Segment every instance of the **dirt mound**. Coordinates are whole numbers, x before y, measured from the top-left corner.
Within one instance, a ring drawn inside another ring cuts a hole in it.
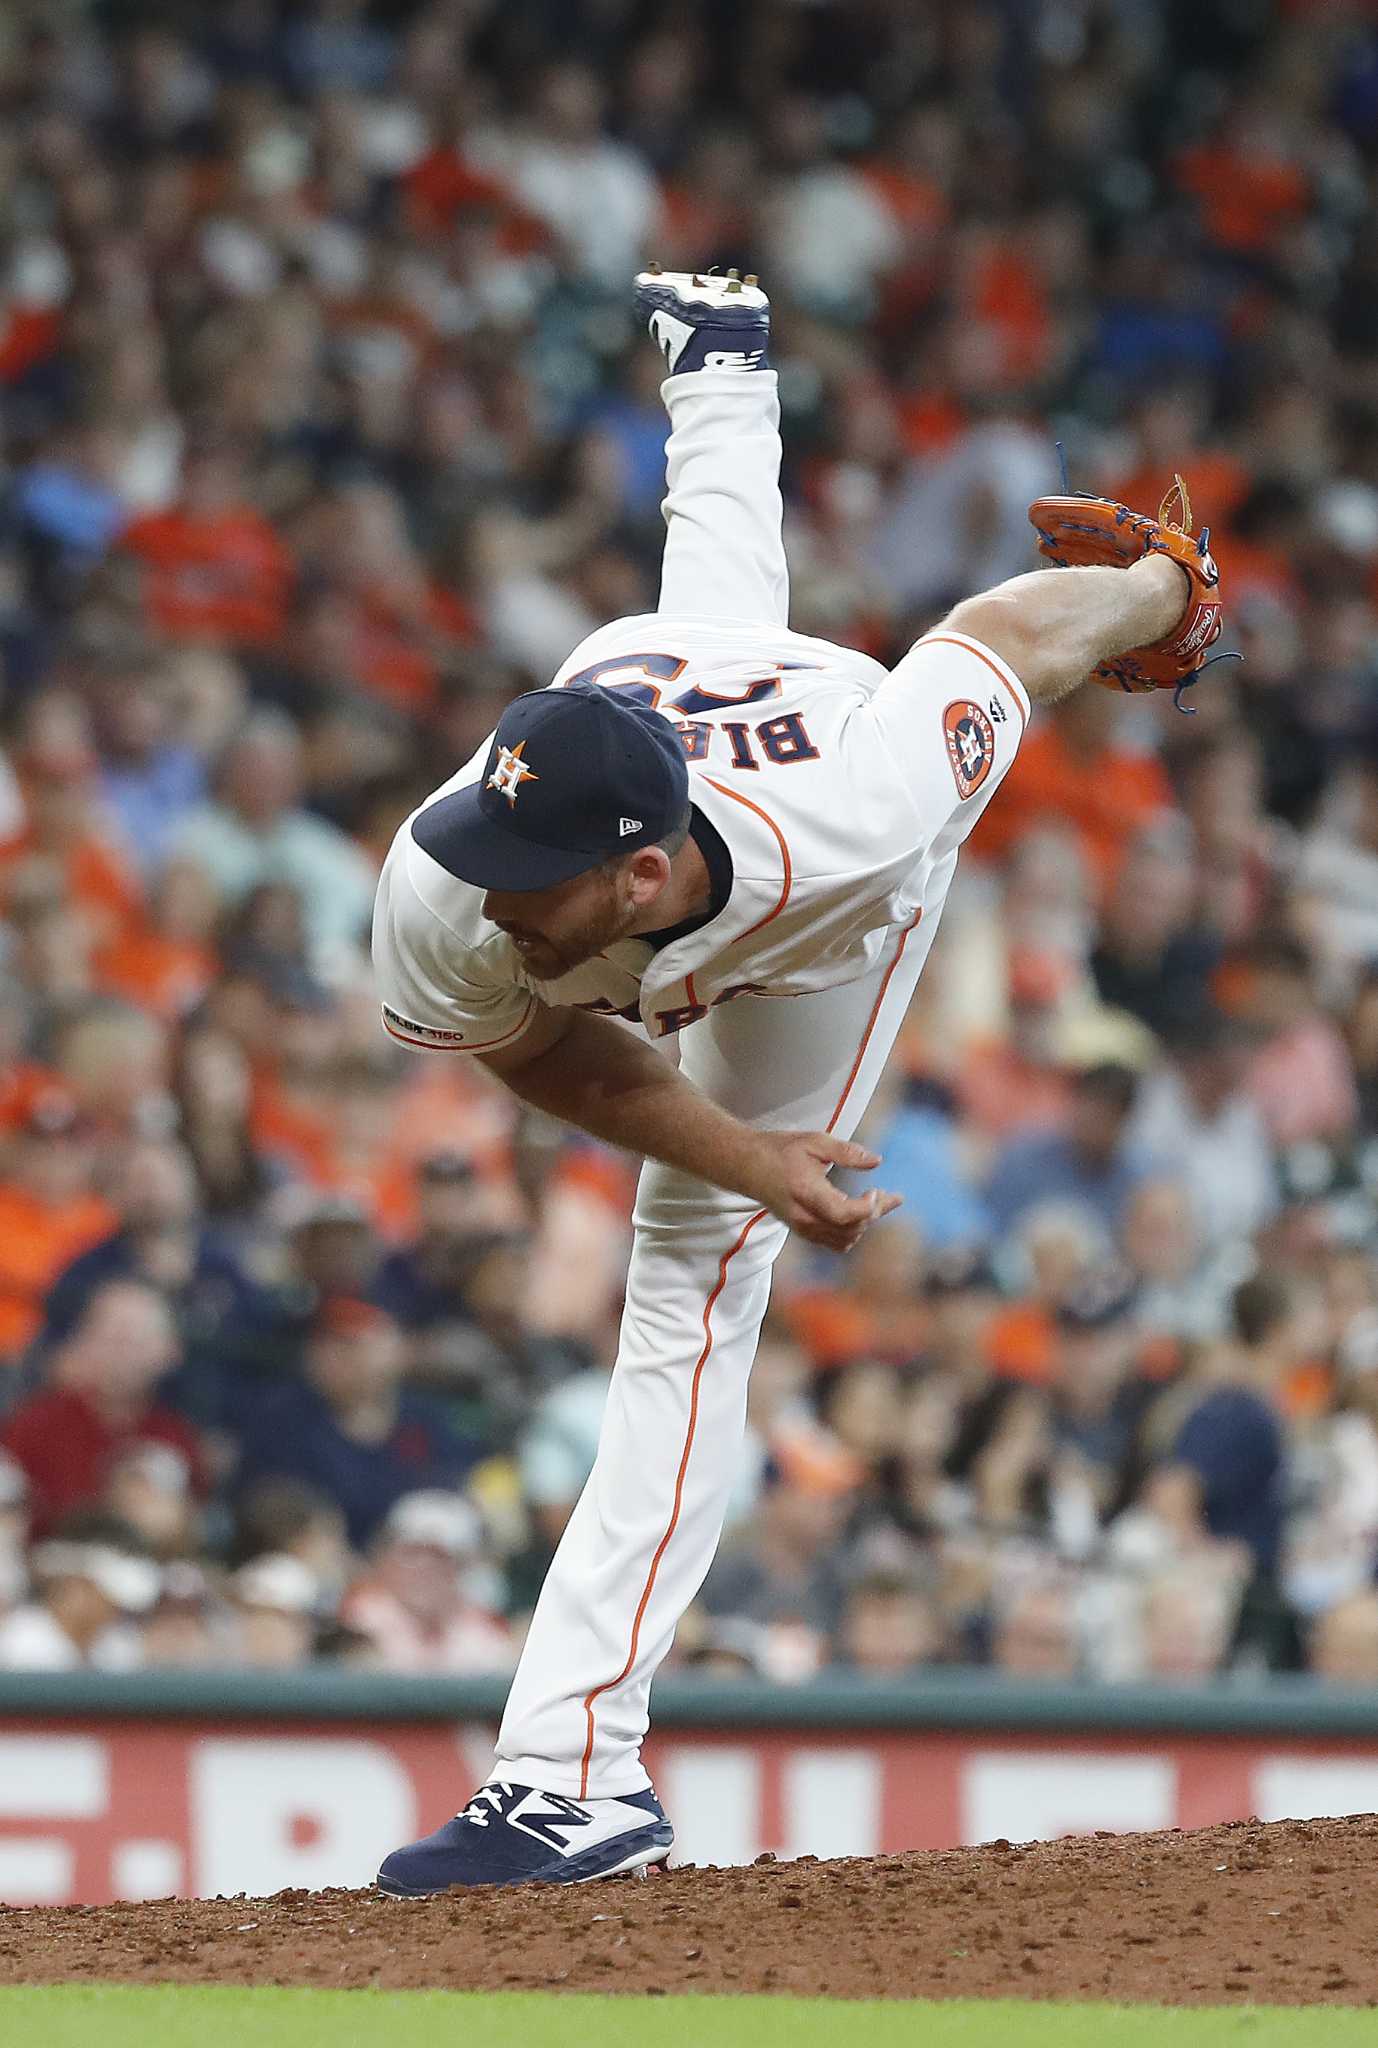
[[[285,1892],[273,1898],[0,1910],[0,1982],[157,1981],[411,1988],[773,1992],[843,1996],[1063,1996],[1177,2003],[1378,2003],[1373,1901],[1378,1887],[1378,1818],[1304,1823],[1239,1823],[1200,1832],[1077,1840],[826,1863],[765,1861],[748,1869],[682,1869],[655,1877],[560,1889],[487,1890],[425,1902],[394,1903],[365,1892]]]

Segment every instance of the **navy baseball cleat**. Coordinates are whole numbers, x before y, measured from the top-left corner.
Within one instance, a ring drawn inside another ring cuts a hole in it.
[[[671,375],[694,371],[753,370],[768,368],[769,300],[752,275],[743,280],[734,269],[724,276],[663,272],[654,267],[635,278],[635,297],[638,310],[646,317],[652,338],[663,351]]]
[[[625,1873],[640,1873],[666,1859],[674,1833],[653,1791],[585,1801],[496,1781],[481,1788],[460,1814],[428,1837],[391,1853],[381,1865],[376,1881],[383,1892],[394,1897],[417,1898],[445,1893],[450,1887],[528,1883],[574,1884]]]

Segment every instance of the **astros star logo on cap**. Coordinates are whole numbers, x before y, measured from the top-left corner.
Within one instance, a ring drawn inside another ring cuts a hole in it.
[[[485,787],[497,790],[508,798],[509,804],[515,806],[518,791],[525,782],[539,780],[539,776],[522,761],[525,743],[524,739],[513,749],[499,742],[497,764]]]

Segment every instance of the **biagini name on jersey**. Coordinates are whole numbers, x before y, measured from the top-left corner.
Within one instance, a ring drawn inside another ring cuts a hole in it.
[[[738,771],[757,772],[765,761],[778,767],[821,758],[798,711],[753,722],[725,721],[711,724],[686,715],[759,704],[780,693],[785,672],[813,664],[782,661],[775,672],[722,691],[695,684],[670,697],[669,687],[683,679],[688,658],[654,651],[617,655],[590,666],[554,685],[557,689],[590,682],[631,697],[633,701],[661,711],[677,725],[688,762],[700,765],[713,757],[715,733],[724,735],[726,764]]]
[[[801,713],[796,712],[777,716],[754,725],[730,720],[719,725],[693,720],[677,727],[688,762],[701,764],[713,759],[715,738],[720,735],[725,745],[718,748],[719,755],[726,753],[726,764],[735,770],[757,772],[765,761],[780,767],[820,759],[820,751],[811,741]]]

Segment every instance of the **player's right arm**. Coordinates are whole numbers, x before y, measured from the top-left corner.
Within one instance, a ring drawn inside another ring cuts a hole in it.
[[[471,1053],[524,1101],[608,1143],[744,1196],[823,1248],[846,1251],[870,1222],[898,1207],[898,1198],[875,1191],[859,1198],[846,1195],[827,1178],[832,1165],[871,1171],[880,1161],[865,1148],[825,1133],[761,1131],[730,1116],[686,1080],[657,1049],[610,1019],[542,1001],[538,995],[493,971],[487,949],[438,917],[408,882],[405,827],[383,870],[375,911],[372,952],[385,1026],[400,1041],[424,1050]]]
[[[833,1165],[869,1172],[881,1162],[869,1149],[828,1133],[764,1131],[732,1117],[684,1078],[657,1049],[611,1020],[584,1012],[543,1007],[529,1028],[511,1048],[479,1057],[522,1100],[614,1145],[740,1195],[771,1212],[812,1243],[837,1251],[850,1249],[867,1225],[899,1207],[899,1197],[876,1190],[859,1197],[847,1196],[827,1178]]]
[[[1192,591],[1184,571],[1166,555],[1152,554],[1126,569],[1092,566],[1027,573],[957,605],[940,630],[964,633],[998,654],[1019,677],[1033,703],[1053,703],[1083,683],[1099,663],[1167,637],[1182,618]]]

